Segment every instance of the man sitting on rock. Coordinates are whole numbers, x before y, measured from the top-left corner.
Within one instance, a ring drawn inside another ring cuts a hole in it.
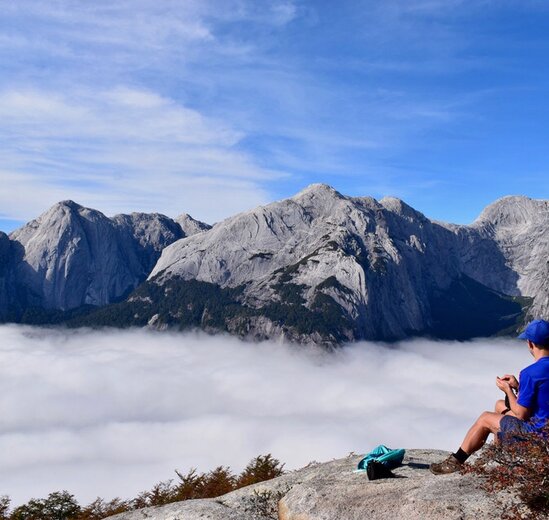
[[[542,320],[533,320],[518,337],[526,340],[530,352],[536,361],[521,371],[519,381],[512,375],[506,375],[496,379],[496,385],[506,394],[508,405],[501,400],[496,403],[495,412],[483,412],[469,430],[459,449],[442,462],[431,464],[430,469],[433,474],[446,474],[459,471],[468,457],[482,447],[491,432],[496,436],[496,441],[504,441],[510,438],[520,438],[521,434],[539,431],[549,418],[549,322]],[[518,395],[513,391],[518,389]]]

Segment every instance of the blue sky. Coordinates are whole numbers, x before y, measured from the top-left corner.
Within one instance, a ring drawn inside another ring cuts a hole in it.
[[[3,3],[0,29],[0,228],[7,232],[44,211],[55,202],[69,198],[112,215],[119,212],[156,211],[172,216],[185,212],[208,222],[293,194],[313,182],[329,183],[346,195],[398,196],[431,218],[460,223],[470,223],[487,204],[504,195],[521,194],[536,198],[549,198],[548,166],[549,74],[549,3],[543,0],[387,0],[383,1],[227,0],[187,0],[51,1],[20,0]]]

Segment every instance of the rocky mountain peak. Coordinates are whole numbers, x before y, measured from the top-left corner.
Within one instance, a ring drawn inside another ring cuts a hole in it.
[[[325,201],[339,199],[345,199],[345,197],[332,187],[326,184],[320,183],[316,183],[310,185],[293,196],[290,199],[303,204],[309,204],[313,202],[317,204]]]
[[[499,226],[503,227],[529,225],[539,222],[546,222],[549,212],[549,201],[533,199],[523,196],[507,196],[497,200],[486,207],[475,221],[473,225],[479,226],[489,224],[497,227]]]
[[[160,248],[165,247],[165,242],[172,242],[185,236],[180,230],[178,224],[165,215],[157,213],[140,213],[134,212],[130,214],[121,214],[114,216],[111,220],[116,226],[129,230],[134,236],[138,240],[142,243],[151,241],[157,243]]]
[[[175,324],[227,331],[251,338],[283,337],[294,341],[332,344],[361,339],[389,340],[403,338],[415,333],[463,339],[510,329],[528,316],[549,317],[547,292],[549,237],[549,201],[507,196],[488,207],[474,225],[464,226],[433,222],[398,198],[346,197],[325,184],[314,184],[292,197],[234,215],[211,228],[183,213],[176,222],[161,214],[134,213],[109,217],[68,200],[60,203],[6,239],[0,241],[7,256],[5,294],[24,295],[23,308],[70,309],[86,304],[104,305],[122,297],[147,279],[127,301],[123,319],[116,308],[115,320],[142,325],[152,322],[159,327]],[[0,293],[0,316],[6,306]],[[108,308],[100,323],[110,320]]]
[[[181,276],[187,279],[194,278],[211,283],[233,286],[238,285],[258,276],[264,276],[287,265],[298,262],[313,250],[326,245],[334,233],[341,233],[347,222],[356,220],[352,214],[357,212],[353,201],[325,184],[314,184],[292,197],[233,216],[217,224],[210,232],[178,242],[166,248],[150,276]]]
[[[345,197],[326,184],[314,184],[292,197],[237,215],[217,224],[210,232],[179,241],[166,248],[148,280],[159,285],[191,280],[225,289],[239,289],[240,301],[247,305],[245,312],[262,316],[228,323],[228,329],[245,330],[249,336],[268,337],[282,333],[299,341],[308,341],[314,334],[303,335],[300,330],[309,330],[316,319],[320,320],[314,328],[335,331],[340,340],[401,338],[424,331],[446,334],[445,330],[464,338],[463,325],[456,326],[456,316],[464,316],[480,302],[477,314],[493,306],[499,310],[481,321],[484,327],[472,329],[468,337],[494,332],[507,325],[521,313],[521,304],[506,300],[492,291],[512,296],[524,295],[534,298],[533,312],[545,312],[541,289],[545,271],[537,263],[548,246],[541,244],[538,251],[508,244],[499,235],[516,237],[520,226],[511,227],[514,233],[495,233],[489,228],[440,224],[430,220],[398,198],[387,197],[378,202],[370,197]],[[525,198],[527,212],[539,212],[539,205],[530,208],[532,201]],[[541,222],[540,232],[547,228],[547,216],[537,215]],[[297,325],[288,331],[289,315]],[[505,318],[496,318],[500,310]]]
[[[10,234],[10,239],[21,243],[24,247],[31,241],[40,243],[49,242],[53,243],[65,236],[74,232],[82,226],[85,221],[102,222],[108,222],[108,218],[100,212],[92,209],[86,208],[71,200],[66,200],[55,204],[34,220]]]
[[[94,305],[106,305],[133,289],[147,277],[165,247],[185,236],[179,224],[166,216],[156,213],[133,213],[109,218],[99,211],[85,207],[71,200],[65,200],[55,204],[36,219],[11,234],[9,238],[18,254],[17,259],[12,262],[13,282],[21,296],[20,308],[33,307],[68,310],[85,304]]]
[[[107,217],[101,212],[97,210],[83,206],[72,200],[65,200],[55,204],[48,210],[41,215],[37,220],[41,221],[41,225],[57,225],[58,219],[70,219],[82,217],[89,220],[98,220],[107,219]]]
[[[496,201],[488,206],[468,229],[469,232],[479,233],[485,241],[480,246],[484,248],[491,244],[491,269],[477,265],[479,261],[485,263],[486,254],[480,254],[477,244],[470,251],[467,268],[474,265],[474,271],[479,272],[477,278],[485,282],[489,278],[491,287],[507,294],[518,294],[533,297],[534,301],[528,312],[530,317],[547,317],[549,313],[549,299],[547,295],[547,275],[549,271],[547,260],[549,252],[549,201],[534,199],[523,196],[507,196]]]
[[[66,200],[60,201],[52,206],[52,208],[65,208],[77,210],[84,207],[70,199]]]
[[[197,220],[192,217],[186,213],[182,213],[182,214],[176,217],[175,220],[180,226],[186,236],[190,236],[209,230],[212,226],[206,223]]]
[[[405,218],[415,220],[422,221],[427,220],[424,214],[416,210],[407,204],[402,200],[398,198],[389,196],[381,199],[379,202],[384,208],[396,214]]]

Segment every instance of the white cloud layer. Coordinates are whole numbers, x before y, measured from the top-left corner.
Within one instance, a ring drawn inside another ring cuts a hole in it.
[[[491,408],[500,395],[494,384],[495,375],[518,371],[531,362],[527,352],[518,341],[484,340],[465,343],[414,340],[391,346],[360,342],[331,355],[272,342],[251,345],[229,337],[132,331],[91,332],[81,331],[53,331],[13,326],[0,326],[0,494],[10,494],[16,504],[33,497],[44,497],[51,491],[68,489],[82,502],[117,496],[132,497],[159,481],[174,477],[173,468],[185,471],[195,466],[203,472],[222,464],[239,471],[253,456],[270,452],[292,468],[357,452],[366,452],[381,442],[393,447],[456,449],[469,425],[482,410]]]

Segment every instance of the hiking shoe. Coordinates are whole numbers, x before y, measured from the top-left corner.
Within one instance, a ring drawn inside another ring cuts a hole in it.
[[[451,455],[446,459],[439,463],[434,463],[430,465],[430,470],[433,474],[437,475],[444,474],[448,474],[460,471],[464,465],[453,456],[455,455]]]

